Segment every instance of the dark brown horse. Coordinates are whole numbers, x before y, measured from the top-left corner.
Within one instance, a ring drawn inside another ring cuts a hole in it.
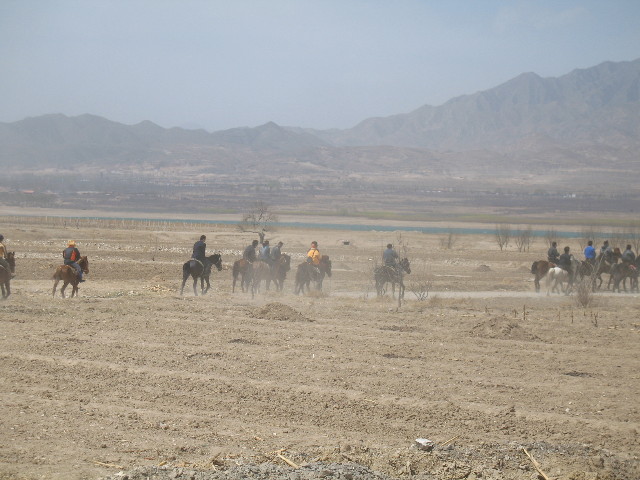
[[[613,285],[613,292],[621,293],[620,286],[621,282],[625,293],[627,292],[626,283],[626,279],[629,278],[631,291],[637,291],[638,270],[636,264],[633,264],[626,262],[616,263],[611,266],[611,277]]]
[[[323,255],[318,266],[317,267],[306,261],[297,266],[294,290],[294,294],[304,293],[305,288],[310,292],[310,283],[313,281],[316,285],[316,290],[322,290],[322,283],[325,275],[331,277],[331,261],[329,256]]]
[[[59,282],[63,280],[63,285],[60,291],[62,298],[65,298],[65,290],[68,284],[72,284],[72,290],[71,297],[77,296],[78,291],[79,276],[74,266],[69,265],[64,265],[57,267],[52,278],[54,282],[52,294],[55,298],[56,289]],[[87,256],[82,256],[77,263],[85,274],[89,274],[89,264]]]
[[[404,273],[410,274],[411,272],[409,260],[405,257],[398,262],[397,267],[383,265],[379,266],[374,269],[374,277],[376,288],[377,296],[380,297],[384,294],[384,288],[387,282],[392,284],[392,295],[395,299],[395,285],[398,284],[399,294],[399,298],[404,298],[405,287],[403,281],[403,277]]]
[[[535,275],[534,282],[536,292],[540,292],[540,280],[547,275],[549,269],[555,267],[555,264],[547,260],[539,260],[532,263],[531,269],[531,273]]]
[[[201,289],[202,295],[206,294],[210,287],[210,279],[209,281],[212,266],[216,267],[218,271],[222,270],[222,259],[220,254],[213,254],[213,255],[206,257],[208,262],[206,268],[204,266],[200,261],[193,258],[183,264],[183,280],[180,293],[182,296],[185,284],[189,276],[192,276],[193,280],[193,288],[195,296],[197,296],[197,281],[200,277]],[[206,289],[204,284],[206,281]]]
[[[235,292],[235,287],[239,276],[240,278],[240,285],[243,292],[247,292],[251,284],[252,271],[253,269],[251,263],[244,259],[241,259],[234,262],[232,270],[233,280],[232,288],[232,292]]]
[[[7,256],[6,260],[9,265],[9,270],[2,266],[0,266],[0,287],[3,299],[7,298],[11,294],[10,285],[11,280],[12,276],[15,272],[15,252],[7,252]]]
[[[613,265],[617,264],[621,257],[621,252],[619,248],[615,247],[612,254],[610,263],[604,257],[602,253],[599,254],[596,260],[596,268],[594,284],[596,289],[600,289],[603,283],[602,274],[609,274],[609,280],[607,284],[607,289],[610,289],[613,282],[612,267]]]
[[[286,278],[287,273],[290,269],[290,256],[286,254],[282,254],[272,267],[272,279],[276,286],[276,291],[282,291],[285,278]]]

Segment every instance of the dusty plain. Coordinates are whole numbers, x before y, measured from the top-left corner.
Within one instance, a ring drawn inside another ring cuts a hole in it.
[[[273,464],[294,473],[292,465],[356,463],[395,479],[535,479],[541,475],[560,480],[640,479],[640,379],[640,295],[597,293],[588,307],[580,307],[573,296],[535,294],[530,263],[545,256],[545,241],[537,238],[529,252],[501,251],[492,235],[458,235],[453,249],[443,249],[441,236],[409,232],[367,232],[286,228],[268,235],[272,242],[282,240],[295,268],[313,239],[333,261],[333,276],[325,281],[322,294],[293,295],[293,269],[282,292],[262,290],[256,297],[231,289],[231,265],[255,236],[237,231],[233,226],[112,222],[30,223],[23,220],[1,224],[8,249],[16,252],[17,267],[10,297],[0,303],[0,479],[47,479],[152,478],[132,471],[137,467],[166,471],[166,478],[199,478],[200,472],[221,472],[239,465]],[[399,306],[389,293],[377,299],[371,275],[387,242],[395,243],[411,261],[405,301]],[[209,294],[194,297],[190,282],[180,296],[181,268],[199,234],[206,234],[209,251],[222,253],[224,270],[212,274]],[[68,239],[74,239],[90,261],[90,273],[77,298],[52,298],[52,275]],[[418,437],[431,440],[436,446],[428,451],[415,448]],[[318,476],[332,478],[328,468]]]

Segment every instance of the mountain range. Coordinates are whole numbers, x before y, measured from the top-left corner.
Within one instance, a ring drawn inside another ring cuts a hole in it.
[[[616,161],[635,162],[640,144],[640,59],[626,62],[606,62],[591,68],[575,70],[558,78],[543,78],[533,73],[524,73],[492,89],[454,98],[439,106],[424,105],[411,112],[380,118],[370,118],[349,129],[316,130],[280,126],[272,122],[253,128],[237,128],[213,132],[175,128],[165,129],[147,120],[135,125],[126,125],[90,114],[73,117],[54,113],[10,123],[0,123],[0,164],[5,170],[48,167],[63,168],[69,164],[103,166],[183,162],[218,166],[220,172],[248,167],[259,169],[266,160],[271,167],[280,159],[289,163],[310,163],[323,168],[348,169],[358,162],[363,170],[372,167],[384,171],[389,161],[401,167],[405,158],[407,167],[420,169],[421,158],[445,162],[465,157],[465,168],[486,168],[486,158],[502,158],[503,164],[510,165],[509,158],[520,159],[519,165],[528,165],[531,158],[548,157],[550,152],[561,161],[577,155],[583,158],[604,154]]]

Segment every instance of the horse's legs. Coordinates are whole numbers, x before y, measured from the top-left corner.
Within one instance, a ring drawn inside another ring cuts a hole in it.
[[[62,298],[65,298],[65,290],[68,284],[68,282],[64,281],[63,285],[60,290],[60,293]]]
[[[52,296],[56,297],[55,296],[55,294],[57,286],[59,282],[59,279],[55,279],[53,287]]]
[[[78,290],[78,284],[77,282],[70,284],[72,285],[72,289],[71,298],[72,298],[75,296],[77,296]]]
[[[183,291],[187,280],[189,275],[188,274],[184,274],[183,277],[183,281],[181,287],[180,295],[183,295]]]
[[[206,284],[206,289],[204,289],[203,294],[206,294],[208,291],[210,287],[210,280],[208,275],[205,277],[204,277]]]
[[[193,287],[194,295],[197,296],[198,296],[197,291],[197,283],[198,277],[195,277],[194,275],[193,282]]]
[[[535,287],[535,291],[538,292],[540,291],[540,278],[538,274],[535,274],[534,283]]]

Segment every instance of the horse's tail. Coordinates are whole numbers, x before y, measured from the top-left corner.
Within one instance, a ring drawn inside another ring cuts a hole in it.
[[[536,268],[538,264],[538,261],[534,261],[531,267],[531,272],[532,274],[536,274],[537,269]]]
[[[188,261],[184,263],[182,268],[183,272],[183,275],[187,276],[190,272],[190,261]]]

